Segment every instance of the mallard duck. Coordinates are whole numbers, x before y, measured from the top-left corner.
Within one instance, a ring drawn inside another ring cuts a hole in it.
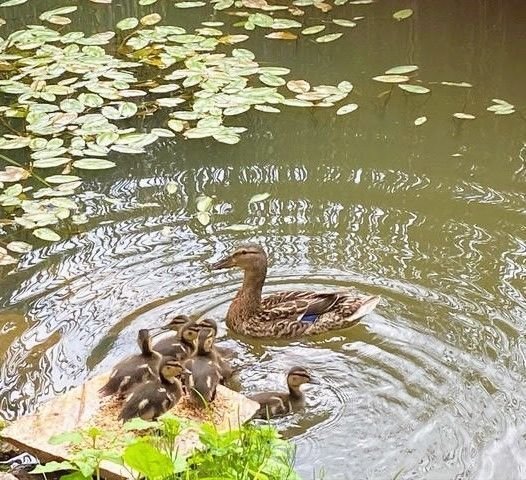
[[[209,328],[204,328],[199,332],[198,341],[198,346],[196,355],[189,359],[185,364],[188,371],[185,380],[185,385],[189,392],[191,399],[195,405],[202,407],[210,403],[215,399],[217,386],[222,381],[221,369],[217,353],[214,351],[215,331]]]
[[[162,355],[156,351],[152,349],[152,340],[149,330],[145,329],[141,329],[138,333],[137,341],[141,351],[141,354],[130,356],[121,361],[113,368],[108,381],[100,390],[101,395],[111,395],[116,394],[122,397],[135,386],[146,381],[158,378],[160,368],[162,360]]]
[[[263,392],[247,396],[248,398],[260,404],[260,409],[256,412],[255,417],[267,419],[275,416],[282,415],[301,408],[305,405],[305,399],[304,395],[300,389],[301,385],[308,383],[319,383],[312,379],[308,371],[302,367],[293,367],[288,373],[287,378],[288,392]]]
[[[173,357],[179,360],[185,360],[194,354],[196,349],[196,341],[198,332],[198,328],[195,326],[195,322],[191,321],[187,316],[181,315],[174,318],[167,324],[160,329],[164,331],[170,331],[170,334],[159,340],[153,345],[153,349],[163,355]]]
[[[126,399],[119,417],[120,420],[126,421],[135,417],[139,417],[145,420],[154,420],[172,408],[179,400],[183,394],[182,385],[180,379],[185,370],[181,362],[171,359],[166,359],[160,369],[160,378],[148,381],[140,385],[136,386]]]
[[[263,248],[256,244],[247,244],[239,247],[231,254],[210,266],[214,270],[237,267],[244,269],[244,278],[242,286],[229,307],[226,318],[226,325],[234,331],[246,335],[255,337],[286,338],[317,334],[331,330],[344,328],[355,324],[359,319],[373,310],[379,302],[378,296],[359,297],[343,292],[334,292],[284,291],[270,294],[262,299],[261,295],[267,272],[267,256]]]

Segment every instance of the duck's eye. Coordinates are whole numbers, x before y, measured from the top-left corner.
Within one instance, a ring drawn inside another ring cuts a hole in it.
[[[249,252],[248,251],[243,249],[244,250],[239,250],[239,251],[235,253],[238,255],[245,255]]]

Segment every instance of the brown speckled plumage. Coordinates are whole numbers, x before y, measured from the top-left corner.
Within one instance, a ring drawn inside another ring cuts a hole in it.
[[[374,309],[379,301],[379,296],[357,297],[351,293],[341,292],[321,292],[289,291],[277,292],[262,298],[262,291],[267,271],[267,255],[260,245],[248,244],[239,247],[230,255],[213,265],[212,269],[239,267],[244,270],[243,284],[229,308],[226,320],[227,326],[236,332],[255,337],[289,338],[320,333],[336,329],[346,328],[355,324],[360,318]]]

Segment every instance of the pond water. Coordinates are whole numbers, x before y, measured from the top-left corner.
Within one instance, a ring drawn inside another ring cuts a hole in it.
[[[366,17],[334,44],[319,45],[304,38],[297,42],[271,41],[258,31],[242,46],[252,50],[261,61],[291,68],[293,77],[330,85],[346,79],[356,85],[351,97],[361,108],[347,116],[335,116],[335,109],[287,109],[275,115],[250,110],[234,120],[250,129],[234,147],[206,140],[164,140],[153,145],[144,156],[117,155],[118,168],[88,176],[87,188],[98,194],[80,194],[91,219],[79,234],[25,255],[16,269],[0,278],[0,410],[7,419],[34,410],[41,402],[109,368],[119,357],[134,351],[136,331],[141,327],[160,324],[171,311],[222,318],[240,281],[239,272],[211,273],[206,265],[246,238],[263,244],[271,260],[267,291],[285,288],[354,289],[383,297],[378,309],[354,328],[293,342],[256,341],[236,337],[221,329],[224,342],[238,351],[243,391],[284,387],[286,369],[298,363],[310,368],[322,383],[307,387],[308,409],[277,422],[283,433],[297,444],[297,468],[305,479],[324,477],[330,479],[517,479],[526,479],[526,341],[526,122],[522,113],[499,116],[485,110],[492,98],[503,98],[520,107],[525,105],[526,5],[523,1],[463,0],[380,0],[372,5],[342,5],[332,17]],[[205,18],[200,8],[182,12],[163,0],[149,7],[138,7],[134,1],[114,1],[113,6],[86,3],[72,26],[94,32],[109,29],[121,18],[158,11],[167,23],[194,26]],[[424,82],[461,81],[473,83],[473,89],[431,84],[432,95],[409,95],[396,88],[390,97],[380,95],[390,87],[370,80],[393,65],[417,64]],[[37,0],[4,12],[8,27],[33,23],[42,10],[65,3]],[[216,197],[212,224],[205,228],[195,219],[195,199],[201,193]],[[238,222],[258,226],[253,232],[231,232],[222,227]],[[399,22],[392,19],[393,11],[411,7],[413,18]],[[312,26],[326,17],[309,9],[303,21]],[[451,118],[454,111],[476,114],[476,120],[462,122]],[[253,194],[270,192],[269,200],[248,205]],[[412,122],[425,114],[429,121],[418,127]],[[165,190],[169,181],[178,184],[174,195]],[[214,17],[233,23],[224,13]]]

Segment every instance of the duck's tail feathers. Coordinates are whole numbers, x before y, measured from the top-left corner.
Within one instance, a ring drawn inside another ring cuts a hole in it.
[[[366,297],[362,304],[359,307],[347,320],[357,320],[368,314],[374,310],[380,301],[380,296],[369,296],[371,297]]]

